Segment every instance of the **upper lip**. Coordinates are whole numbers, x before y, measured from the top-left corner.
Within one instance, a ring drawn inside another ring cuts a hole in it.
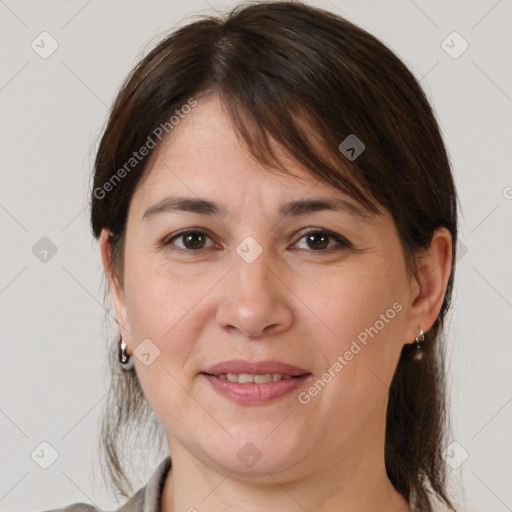
[[[233,360],[223,361],[214,365],[204,369],[202,373],[207,373],[212,375],[227,374],[250,374],[259,375],[279,373],[284,375],[299,376],[306,373],[311,373],[306,370],[293,365],[274,360],[259,361],[251,362],[239,359],[235,359]]]

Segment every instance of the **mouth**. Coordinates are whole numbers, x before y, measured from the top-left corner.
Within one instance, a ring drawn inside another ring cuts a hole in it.
[[[278,399],[297,391],[312,375],[310,372],[296,375],[267,373],[269,374],[210,374],[202,371],[201,374],[216,393],[240,405],[250,406],[267,404]]]
[[[211,375],[216,376],[222,379],[226,377],[224,380],[231,380],[236,378],[238,382],[255,382],[254,377],[261,379],[266,379],[260,382],[272,382],[275,377],[278,381],[285,377],[287,378],[301,376],[310,372],[306,369],[300,368],[294,365],[276,360],[248,361],[241,359],[232,359],[215,364],[207,368],[203,368],[202,372]],[[271,380],[266,380],[269,374]]]
[[[307,380],[312,377],[312,373],[303,368],[276,360],[251,361],[240,359],[234,359],[221,362],[204,369],[200,373],[218,394],[242,405],[251,405],[264,404],[297,390]]]
[[[267,384],[289,379],[298,379],[305,376],[312,375],[309,373],[305,373],[298,375],[293,375],[277,373],[255,374],[240,373],[240,374],[231,373],[209,374],[211,373],[201,372],[202,374],[211,376],[221,380],[226,380],[232,382],[243,384]]]

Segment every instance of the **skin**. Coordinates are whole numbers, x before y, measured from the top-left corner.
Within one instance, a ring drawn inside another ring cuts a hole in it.
[[[408,272],[393,219],[387,211],[363,220],[348,211],[317,211],[298,217],[283,217],[277,212],[282,203],[295,199],[335,197],[355,202],[331,186],[322,183],[281,152],[289,175],[266,172],[241,144],[220,101],[214,96],[202,100],[164,141],[152,160],[148,175],[135,192],[128,211],[123,276],[113,274],[107,229],[102,233],[100,244],[105,272],[109,282],[116,318],[129,355],[148,337],[161,353],[148,367],[135,357],[135,365],[145,396],[166,429],[173,464],[162,493],[162,511],[255,511],[409,511],[409,505],[387,479],[384,462],[384,441],[387,393],[403,345],[414,342],[421,326],[426,333],[439,315],[450,271],[451,237],[445,227],[436,230],[430,249],[418,255],[416,277]],[[263,405],[240,405],[218,394],[199,372],[213,364],[233,357],[254,361],[276,359],[304,368],[313,374],[299,391],[307,391],[350,346],[355,339],[397,303],[402,307],[354,357],[307,404],[299,403],[297,391]],[[229,210],[226,217],[185,212],[162,213],[143,222],[142,213],[170,194],[202,197],[221,203]],[[263,251],[251,264],[238,255],[236,247],[250,235]],[[309,243],[304,235],[307,227],[327,230],[347,239],[351,245],[346,247],[330,237],[322,247],[321,235]],[[236,453],[249,441],[261,452],[261,459],[250,469],[241,463]],[[209,232],[190,244],[181,236],[165,247],[159,242],[193,226]]]

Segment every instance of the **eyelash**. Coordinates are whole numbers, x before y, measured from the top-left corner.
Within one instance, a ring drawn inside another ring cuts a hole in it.
[[[333,249],[338,250],[345,248],[351,248],[353,247],[351,243],[343,237],[330,231],[323,229],[312,228],[302,234],[302,235],[297,242],[309,235],[323,234],[336,241],[340,245],[337,247],[332,247],[325,249],[316,250],[312,249],[298,249],[301,250],[308,250],[308,252],[317,253],[330,253]],[[175,240],[191,233],[198,233],[206,236],[211,239],[213,239],[206,230],[199,228],[189,228],[163,240],[161,244],[162,248],[168,246]],[[173,249],[185,253],[201,252],[204,248],[194,250],[175,246]]]

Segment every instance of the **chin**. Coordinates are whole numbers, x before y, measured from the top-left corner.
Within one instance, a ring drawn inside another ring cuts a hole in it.
[[[302,453],[302,447],[300,443],[296,445],[285,445],[281,439],[271,439],[272,435],[268,436],[275,424],[272,428],[258,430],[252,434],[246,430],[245,435],[241,434],[238,438],[231,439],[212,453],[211,447],[204,447],[204,452],[212,462],[224,471],[236,473],[242,475],[261,475],[261,481],[276,482],[267,474],[291,470],[296,468],[300,461],[297,455]]]

